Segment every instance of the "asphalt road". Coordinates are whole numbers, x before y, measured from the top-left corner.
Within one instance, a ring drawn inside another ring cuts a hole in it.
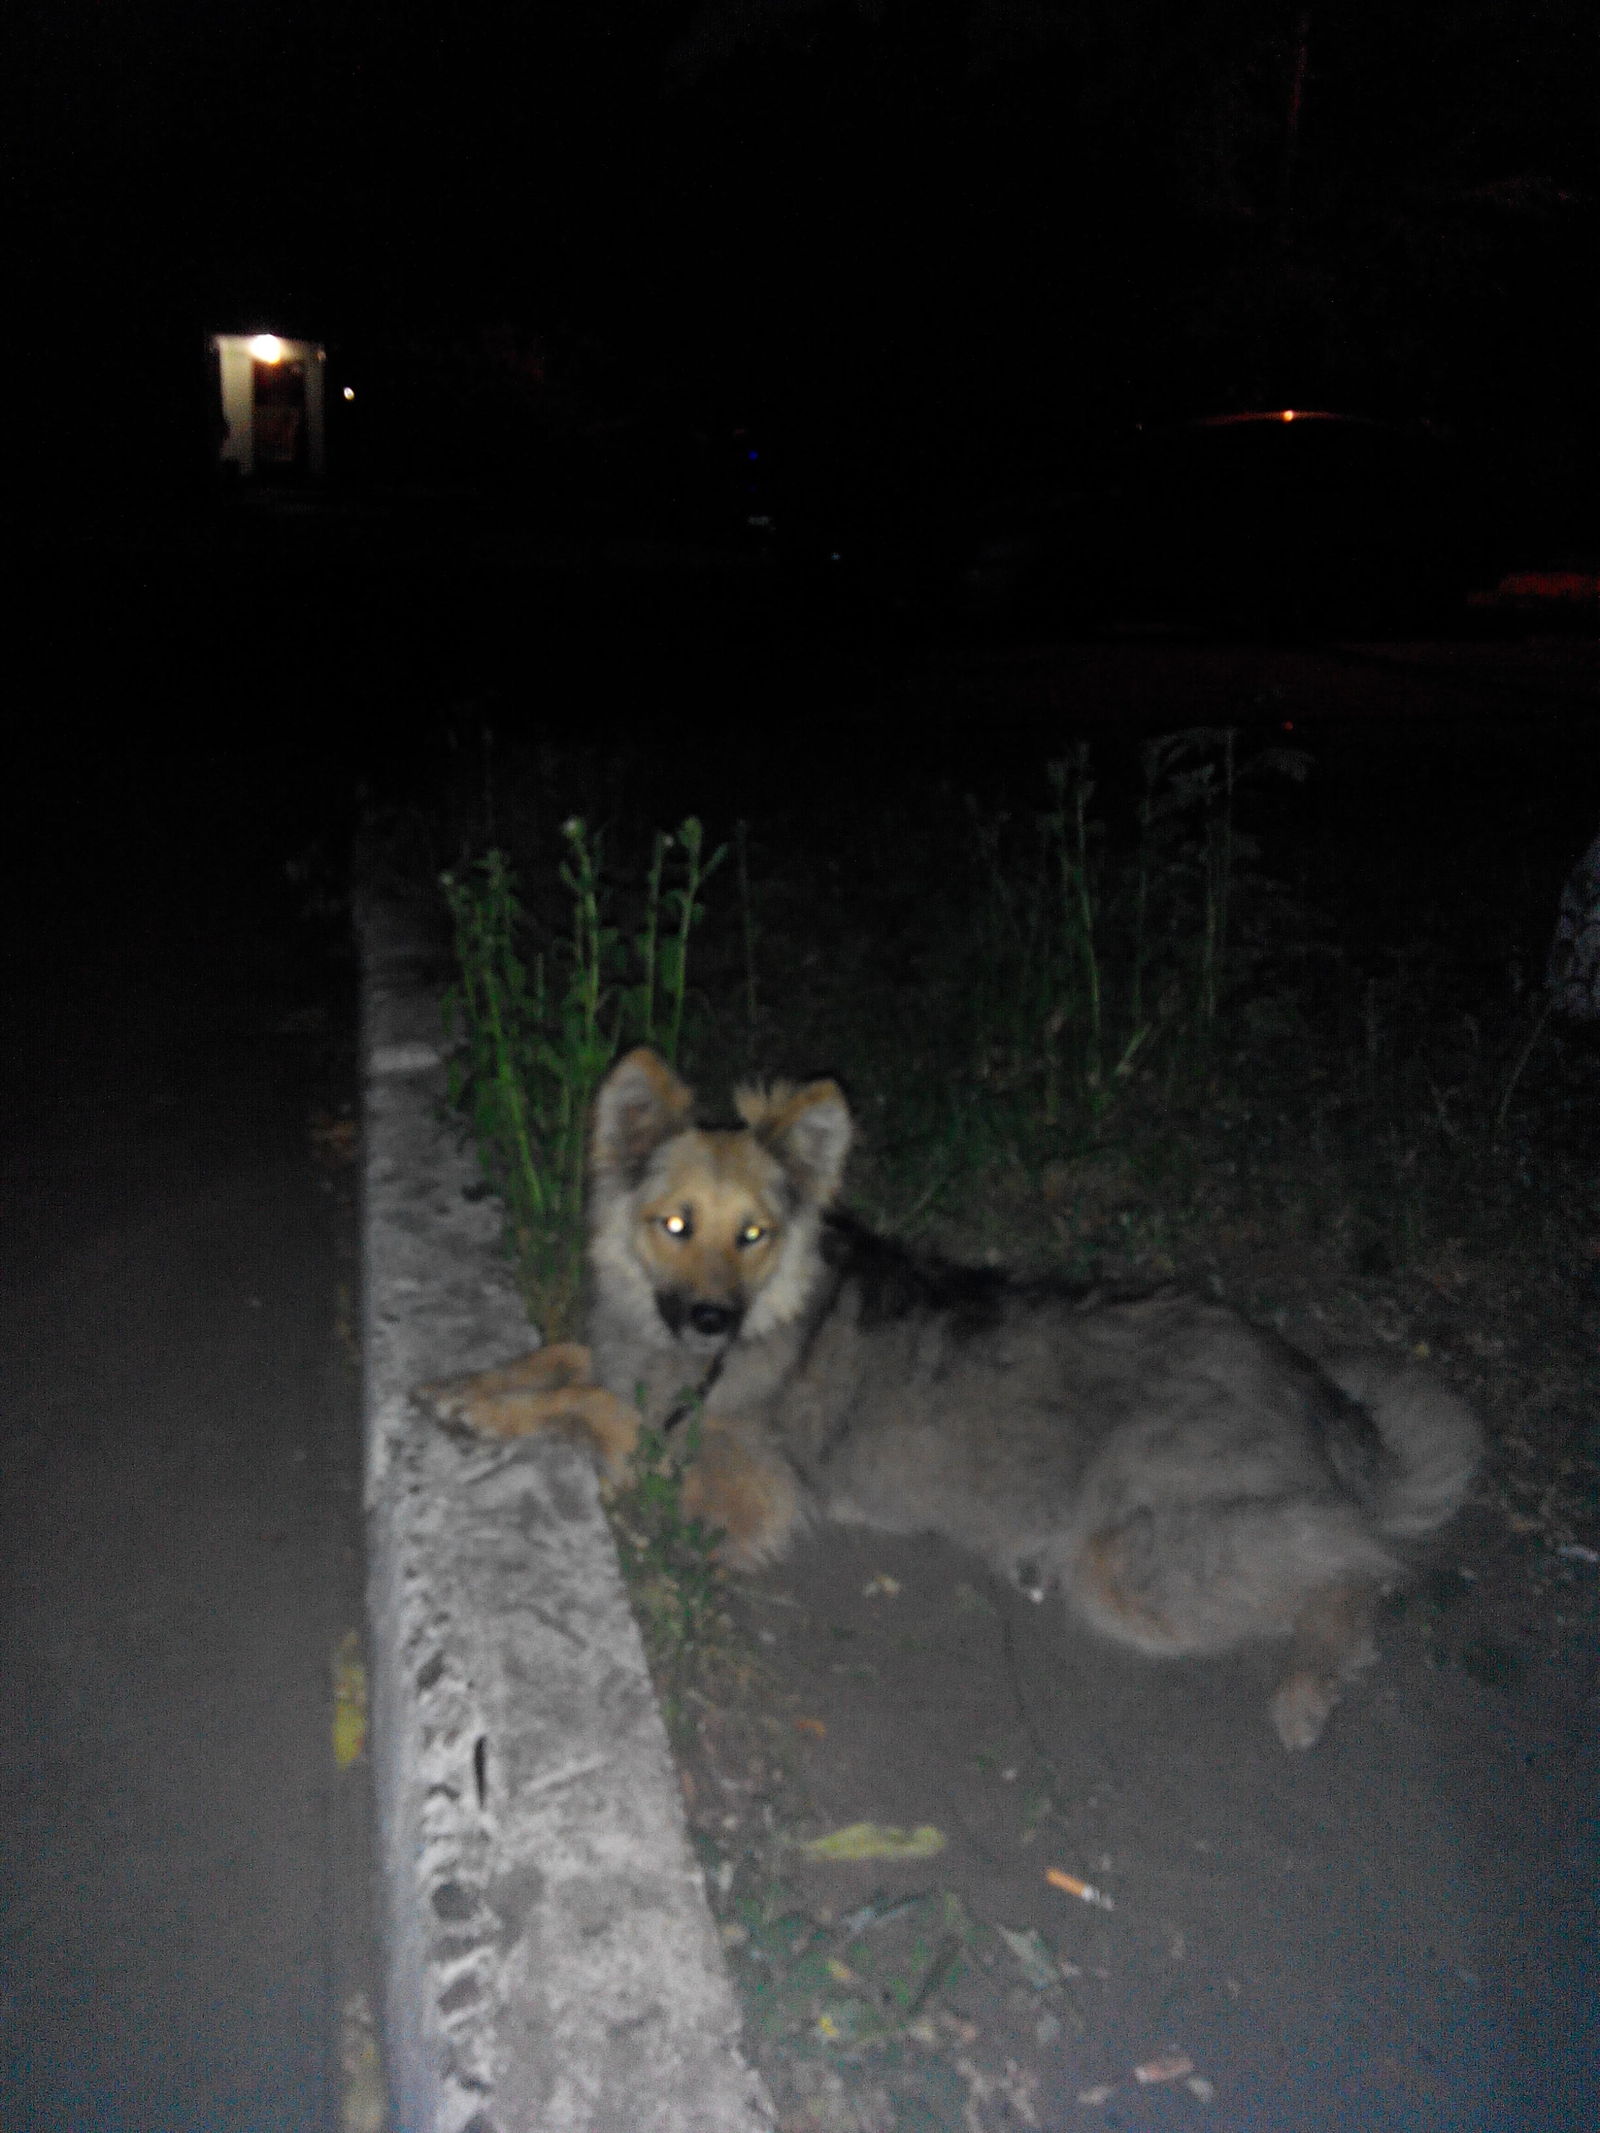
[[[336,1770],[331,1735],[333,1654],[360,1619],[359,1442],[351,1315],[353,1218],[336,1131],[316,1133],[314,1115],[339,1101],[342,972],[330,966],[283,894],[281,816],[263,821],[237,789],[199,827],[195,786],[135,773],[127,736],[112,754],[42,748],[8,847],[16,864],[0,1121],[5,1236],[0,1365],[6,1484],[0,1506],[0,1675],[7,1687],[0,1762],[5,1838],[0,1860],[0,2126],[19,2133],[329,2133],[341,2123],[340,2011],[351,1994],[369,1990],[364,1769]]]

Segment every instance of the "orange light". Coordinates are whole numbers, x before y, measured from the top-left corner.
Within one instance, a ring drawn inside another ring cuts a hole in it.
[[[1287,409],[1282,412],[1281,419],[1284,423],[1292,423],[1296,418],[1296,412],[1292,409]]]

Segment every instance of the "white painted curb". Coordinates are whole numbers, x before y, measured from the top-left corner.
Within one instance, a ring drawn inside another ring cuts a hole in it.
[[[372,1736],[384,1912],[387,2062],[397,2133],[770,2133],[772,2109],[738,2049],[738,2017],[686,1829],[674,1770],[588,1461],[563,1443],[468,1447],[441,1433],[410,1399],[419,1382],[501,1362],[531,1345],[528,1324],[501,1254],[498,1207],[480,1196],[477,1162],[446,1110],[436,956],[400,908],[357,899],[363,970],[365,1393]]]

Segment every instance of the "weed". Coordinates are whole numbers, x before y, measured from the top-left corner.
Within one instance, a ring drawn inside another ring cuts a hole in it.
[[[692,1414],[672,1439],[658,1431],[642,1430],[628,1483],[607,1491],[607,1506],[618,1544],[619,1559],[670,1728],[682,1724],[685,1693],[728,1686],[729,1677],[748,1669],[749,1659],[725,1612],[724,1575],[714,1555],[719,1533],[683,1511],[682,1475],[699,1447],[700,1417]]]
[[[638,917],[631,929],[620,922],[602,871],[602,839],[575,816],[561,825],[565,851],[557,873],[568,904],[568,936],[538,948],[516,874],[501,849],[441,879],[454,926],[457,979],[444,1004],[448,1032],[461,1043],[451,1070],[450,1100],[468,1114],[487,1174],[506,1204],[508,1235],[533,1317],[550,1340],[575,1331],[582,1271],[582,1209],[587,1121],[594,1091],[619,1049],[631,1043],[652,1043],[676,1061],[685,1027],[691,933],[704,911],[700,895],[726,849],[706,853],[702,824],[691,816],[675,832],[655,834]]]
[[[870,1133],[869,1211],[895,1230],[918,1229],[1011,1183],[1020,1191],[1049,1164],[1088,1155],[1118,1133],[1148,1139],[1152,1118],[1190,1109],[1243,1043],[1243,1026],[1281,986],[1298,920],[1290,898],[1258,872],[1256,844],[1239,817],[1307,767],[1302,756],[1276,748],[1245,756],[1232,732],[1201,728],[1148,743],[1129,799],[1102,783],[1084,745],[1046,766],[1042,804],[1028,811],[966,799],[955,819],[934,819],[884,846],[884,877],[853,871],[838,946],[819,958],[815,940],[829,916],[812,896],[808,1016],[825,1034],[791,1045],[796,1054],[833,1060],[882,1107]],[[917,835],[940,859],[911,871],[906,864]]]
[[[737,877],[739,894],[743,964],[746,1038],[748,1052],[753,1053],[759,1022],[757,975],[757,928],[750,882],[748,824],[741,820],[736,827]]]
[[[985,1942],[986,1932],[955,1893],[944,1889],[900,1899],[875,1897],[840,1920],[809,1915],[787,1884],[778,1878],[733,1902],[726,1942],[735,1952],[759,2036],[805,2050],[858,2055],[905,2037]]]

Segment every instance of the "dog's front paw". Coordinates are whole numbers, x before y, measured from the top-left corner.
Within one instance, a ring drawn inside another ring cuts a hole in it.
[[[541,1425],[536,1421],[511,1419],[518,1413],[538,1413],[538,1403],[528,1403],[526,1397],[593,1385],[592,1354],[583,1344],[566,1342],[546,1345],[500,1367],[418,1385],[413,1396],[444,1427],[457,1433],[501,1436],[525,1434]]]
[[[448,1434],[461,1438],[469,1438],[484,1434],[479,1417],[482,1396],[476,1392],[474,1378],[469,1377],[421,1384],[414,1388],[411,1399]]]
[[[446,1433],[465,1439],[508,1439],[534,1434],[552,1427],[565,1406],[567,1395],[516,1389],[485,1388],[468,1379],[418,1387],[416,1398]]]
[[[742,1432],[713,1423],[707,1428],[699,1453],[684,1473],[682,1500],[685,1515],[718,1533],[716,1557],[725,1568],[747,1572],[763,1566],[780,1554],[803,1516],[800,1488],[791,1469],[781,1459],[752,1443]]]

